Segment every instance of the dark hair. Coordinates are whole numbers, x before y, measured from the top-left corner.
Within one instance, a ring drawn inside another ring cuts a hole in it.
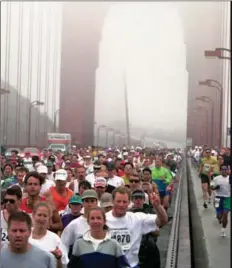
[[[105,222],[106,222],[106,218],[105,213],[103,209],[103,208],[97,206],[97,207],[92,208],[89,212],[87,217],[87,221],[89,222],[89,218],[92,211],[100,211],[103,217]],[[105,223],[103,227],[104,230],[108,230],[109,228]]]
[[[32,221],[30,216],[27,213],[21,211],[15,212],[10,215],[8,219],[8,229],[13,221],[21,222],[25,222],[27,225],[29,230],[31,230],[32,225]]]
[[[144,168],[142,171],[143,175],[145,171],[146,172],[149,172],[151,176],[152,172],[150,168]]]
[[[17,169],[17,173],[22,172],[28,173],[30,171],[25,167],[21,166]]]
[[[31,171],[30,173],[29,171],[25,177],[24,182],[26,186],[27,183],[29,178],[32,177],[33,177],[39,180],[40,185],[42,185],[44,182],[44,178],[36,171]]]
[[[124,169],[126,165],[130,165],[133,169],[134,167],[134,165],[132,163],[128,162],[127,161],[124,165]]]
[[[90,181],[84,180],[80,182],[78,186],[79,190],[82,186],[82,188],[87,189],[92,189],[91,184],[88,182]]]
[[[123,194],[127,194],[130,201],[131,197],[131,192],[129,188],[124,186],[120,186],[116,188],[115,188],[112,193],[113,200],[114,200],[117,193]]]
[[[6,167],[9,166],[12,170],[13,172],[13,165],[10,163],[6,163],[3,168],[4,171]]]
[[[33,156],[32,157],[32,161],[35,162],[40,160],[39,157],[40,156],[35,155]]]
[[[14,195],[18,198],[16,199],[21,199],[22,197],[22,192],[21,188],[17,185],[13,185],[8,188],[6,190],[5,194],[10,195]]]

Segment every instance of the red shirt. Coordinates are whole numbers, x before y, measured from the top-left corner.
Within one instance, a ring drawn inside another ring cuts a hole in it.
[[[20,209],[28,214],[32,214],[33,210],[32,208],[28,208],[27,203],[28,205],[28,197],[27,197],[23,199],[21,204]],[[38,201],[45,201],[45,197],[41,196],[40,195],[40,200]]]

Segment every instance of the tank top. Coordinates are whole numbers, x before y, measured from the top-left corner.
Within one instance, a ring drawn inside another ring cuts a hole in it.
[[[8,236],[8,225],[4,217],[4,214],[2,209],[1,214],[1,242],[2,246],[4,246],[8,244],[9,243]]]
[[[69,202],[70,199],[73,194],[73,193],[70,189],[66,188],[66,197],[61,196],[59,193],[58,194],[55,187],[51,187],[50,190],[52,194],[53,200],[55,204],[56,208],[60,215],[61,214],[64,212],[64,211],[66,207]]]

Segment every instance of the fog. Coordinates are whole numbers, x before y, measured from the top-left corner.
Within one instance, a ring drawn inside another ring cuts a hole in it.
[[[186,70],[186,48],[184,42],[184,35],[180,17],[176,8],[176,3],[167,2],[135,3],[111,3],[111,8],[106,17],[102,32],[102,37],[99,50],[99,67],[96,72],[96,83],[95,120],[98,125],[103,124],[121,131],[125,133],[125,106],[124,91],[126,86],[128,94],[129,118],[132,137],[139,139],[142,134],[146,136],[148,141],[159,140],[174,142],[185,142],[186,136],[187,100],[188,74]],[[1,18],[2,22],[1,29],[1,78],[19,91],[19,94],[32,101],[37,100],[45,101],[45,105],[39,108],[41,113],[45,113],[53,120],[56,112],[59,108],[60,66],[62,23],[61,13],[62,3],[43,2],[27,3],[15,2],[11,4],[10,47],[6,37],[7,22],[6,17],[7,10],[6,3],[2,3]],[[30,8],[34,11],[32,55],[31,69],[28,67],[30,54],[29,42]],[[18,46],[22,40],[21,79],[19,79]],[[21,38],[19,34],[20,5],[23,5]],[[89,18],[90,23],[94,23],[94,18]],[[8,59],[9,65],[5,64]],[[87,4],[91,7],[91,2]],[[13,108],[16,104],[11,104]]]
[[[187,99],[188,75],[186,69],[186,48],[184,42],[183,28],[181,24],[181,20],[174,3],[146,3],[118,3],[113,5],[105,20],[100,48],[100,63],[97,72],[96,97],[96,121],[111,127],[122,126],[121,122],[125,121],[125,107],[124,96],[125,82],[128,92],[129,116],[132,135],[138,137],[138,130],[141,129],[140,133],[145,131],[154,138],[161,139],[162,135],[169,136],[171,142],[174,133],[176,141],[184,141],[186,133]]]

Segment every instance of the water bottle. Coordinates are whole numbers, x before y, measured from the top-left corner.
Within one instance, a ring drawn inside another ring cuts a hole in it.
[[[220,203],[220,198],[215,198],[214,200],[214,204],[215,208],[218,208]]]

